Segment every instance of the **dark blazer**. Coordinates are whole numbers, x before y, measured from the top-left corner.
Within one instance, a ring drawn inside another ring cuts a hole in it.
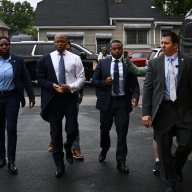
[[[21,57],[13,53],[9,53],[11,54],[11,58],[10,63],[12,64],[13,70],[13,80],[17,94],[18,94],[21,102],[22,107],[24,107],[26,102],[25,103],[24,93],[24,89],[25,89],[30,100],[34,100],[35,98],[35,97],[32,85],[28,72],[24,63],[24,59]]]
[[[148,115],[152,116],[152,123],[158,111],[160,105],[164,97],[165,87],[165,73],[164,60],[164,56],[161,56],[157,58],[150,61],[149,60],[148,66],[148,70],[147,72],[143,90],[142,112],[142,116]],[[176,90],[177,94],[176,106],[177,112],[181,118],[183,122],[187,122],[191,121],[192,110],[192,58],[186,56],[180,57],[179,55],[178,75],[177,92]]]
[[[41,88],[41,106],[42,110],[41,111],[41,115],[44,120],[49,121],[48,118],[47,109],[48,105],[52,99],[55,93],[56,93],[54,89],[53,88],[53,83],[59,84],[58,83],[57,78],[55,72],[51,58],[50,54],[46,54],[39,60],[38,65],[38,83],[40,84]]]
[[[105,82],[107,77],[111,76],[110,71],[112,59],[112,57],[110,57],[99,61],[95,70],[94,75],[93,73],[92,84],[96,87],[96,91],[97,99],[96,108],[102,111],[107,111],[110,104],[112,88],[111,86],[107,86]],[[131,103],[131,99],[134,98],[139,99],[140,93],[138,81],[136,76],[129,73],[128,72],[127,67],[123,62],[124,85],[125,95],[127,103],[127,107],[129,110],[130,111],[132,110]]]

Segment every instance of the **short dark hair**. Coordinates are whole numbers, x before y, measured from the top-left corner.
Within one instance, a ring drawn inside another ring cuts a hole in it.
[[[113,43],[118,43],[122,45],[123,46],[122,42],[119,40],[112,40],[110,44],[110,48],[111,47]]]
[[[0,36],[0,40],[5,39],[10,43],[10,39],[8,37],[4,36]]]
[[[178,36],[175,32],[169,31],[162,33],[162,37],[165,37],[170,36],[171,38],[171,40],[173,44],[179,44],[179,37]]]

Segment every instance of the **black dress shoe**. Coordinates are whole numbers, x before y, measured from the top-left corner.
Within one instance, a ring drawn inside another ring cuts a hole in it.
[[[177,171],[176,174],[176,178],[178,182],[182,183],[183,181],[183,176],[182,171]]]
[[[98,159],[99,157],[99,162],[101,162],[102,163],[106,158],[107,151],[102,149],[100,153]]]
[[[6,165],[6,159],[2,158],[0,158],[0,168],[1,168]]]
[[[106,155],[100,153],[99,156],[99,162],[101,162],[101,163],[106,159]]]
[[[129,174],[129,170],[127,166],[126,167],[125,163],[121,163],[123,162],[117,164],[117,168],[120,172],[124,173]]]
[[[66,153],[66,158],[69,164],[73,164],[73,156],[71,148],[69,148],[65,143],[64,146]]]
[[[18,171],[14,163],[12,162],[8,162],[8,168],[9,172],[13,174],[17,174],[18,172]]]
[[[166,192],[176,192],[174,187],[167,187],[165,191]]]
[[[156,161],[153,168],[153,174],[156,176],[160,176],[160,165],[159,161]]]
[[[59,178],[60,177],[64,174],[65,171],[65,167],[59,168],[61,167],[57,167],[56,174],[55,172],[55,177]]]

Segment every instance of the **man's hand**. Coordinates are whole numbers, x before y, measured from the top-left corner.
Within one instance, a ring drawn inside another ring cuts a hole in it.
[[[70,85],[63,84],[60,86],[63,92],[70,92],[71,90],[72,89],[68,86]]]
[[[107,77],[106,80],[106,84],[107,86],[111,86],[113,82],[111,75],[110,77]]]
[[[142,122],[144,126],[149,127],[151,127],[151,122],[152,124],[151,120],[151,116],[143,116],[142,118]]]
[[[138,106],[138,99],[134,98],[133,97],[131,101],[132,107],[134,107]]]
[[[62,93],[63,93],[63,92],[60,86],[54,83],[53,82],[53,87],[57,92]]]
[[[31,100],[29,100],[29,108],[30,108],[34,107],[35,103],[35,99]]]
[[[54,83],[53,82],[53,87],[56,91],[60,93],[69,92],[71,91],[70,87],[67,85],[66,84],[58,85]]]

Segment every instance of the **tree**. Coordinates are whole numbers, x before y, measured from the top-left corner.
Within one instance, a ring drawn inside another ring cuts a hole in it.
[[[33,8],[29,2],[25,1],[22,3],[18,2],[14,3],[8,0],[0,0],[0,19],[10,27],[10,29],[9,33],[12,34],[16,32],[26,33],[30,35],[36,35],[37,31],[34,29],[33,28],[33,23],[35,16],[35,12],[33,9]]]
[[[178,15],[176,16],[185,15],[191,8],[192,10],[192,0],[155,0],[155,4],[158,8],[159,7],[163,14],[170,15]]]

